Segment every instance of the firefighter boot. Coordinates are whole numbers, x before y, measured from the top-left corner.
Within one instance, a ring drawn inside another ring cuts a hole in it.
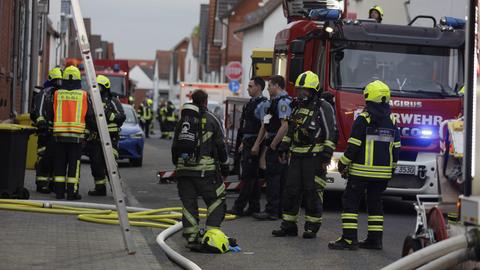
[[[80,200],[82,198],[80,194],[78,194],[78,189],[75,187],[76,185],[77,184],[69,183],[67,185],[67,200]]]
[[[95,189],[91,191],[88,192],[88,195],[91,196],[107,196],[106,185],[102,184],[100,185],[95,185]]]
[[[55,182],[54,184],[56,196],[56,199],[64,199],[65,197],[65,183],[63,182]]]
[[[36,184],[36,191],[40,193],[47,194],[51,192],[48,181],[37,181]]]
[[[383,249],[382,240],[381,238],[368,236],[364,241],[359,242],[359,247],[363,249],[372,249],[379,250]]]
[[[322,223],[318,223],[308,222],[308,220],[305,224],[305,230],[303,234],[303,238],[306,239],[311,239],[316,238],[316,235],[320,228],[321,224]]]
[[[329,242],[328,246],[330,249],[341,250],[357,250],[358,248],[358,244],[357,240],[353,240],[347,239],[343,237],[341,237],[334,241]]]
[[[281,225],[280,229],[272,231],[272,235],[276,237],[295,236],[299,235],[298,234],[298,228],[296,223],[292,222],[283,221]]]

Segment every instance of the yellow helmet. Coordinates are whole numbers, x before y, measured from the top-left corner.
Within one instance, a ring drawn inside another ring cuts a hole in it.
[[[389,87],[384,82],[377,80],[375,80],[375,81],[368,84],[365,88],[363,92],[364,93],[365,101],[369,101],[377,103],[388,102],[389,102],[391,96]]]
[[[383,19],[384,13],[383,9],[378,5],[374,5],[369,11],[369,18],[371,13],[371,12],[375,10],[376,11],[379,13],[380,17],[380,22]]]
[[[211,247],[213,252],[214,251],[220,253],[225,253],[229,251],[230,247],[228,238],[221,230],[217,229],[209,229],[204,235],[202,240],[202,244],[209,247],[210,249]]]
[[[81,80],[81,75],[80,71],[77,67],[73,66],[70,66],[66,68],[63,73],[63,79],[66,80]]]
[[[153,100],[151,99],[147,99],[147,105],[149,105],[149,106],[153,104]]]
[[[106,89],[110,89],[111,85],[110,81],[108,77],[103,75],[98,75],[96,79],[98,84],[104,86]]]
[[[295,87],[298,88],[306,88],[314,90],[317,92],[319,91],[319,80],[318,75],[314,73],[311,71],[306,71],[298,76],[295,83]]]
[[[56,67],[52,69],[48,72],[48,80],[51,80],[49,81],[56,79],[62,79],[62,72],[61,68],[57,67]]]
[[[462,86],[458,92],[459,95],[463,96],[464,94],[464,86]]]

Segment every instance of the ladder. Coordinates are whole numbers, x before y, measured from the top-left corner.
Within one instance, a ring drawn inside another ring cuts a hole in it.
[[[79,0],[71,0],[71,6],[78,43],[85,67],[86,78],[89,86],[89,93],[91,98],[101,142],[111,186],[118,214],[119,221],[125,246],[128,254],[135,254],[135,245],[132,236],[126,208],[125,195],[122,190],[121,181],[118,171],[118,167],[115,159],[113,155],[113,150],[102,102],[98,86],[96,80],[96,75],[87,34],[85,28],[84,22],[80,7]]]

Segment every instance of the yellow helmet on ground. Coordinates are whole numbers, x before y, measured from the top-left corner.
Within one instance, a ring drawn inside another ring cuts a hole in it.
[[[462,86],[458,92],[459,95],[463,96],[464,94],[464,86]]]
[[[230,249],[229,240],[228,238],[221,230],[217,229],[209,229],[204,235],[202,240],[202,244],[212,249],[212,251],[220,253],[225,253],[229,251]]]
[[[56,67],[52,69],[48,72],[48,80],[51,80],[49,81],[56,79],[62,79],[62,72],[61,68],[57,67]]]
[[[364,93],[365,101],[369,101],[377,103],[388,102],[389,102],[391,96],[389,87],[384,82],[377,80],[375,80],[375,81],[368,84],[365,88],[363,92]]]
[[[77,67],[73,66],[70,66],[66,68],[63,73],[63,79],[66,80],[81,80],[81,75],[80,71]]]
[[[110,81],[108,77],[103,75],[98,75],[96,79],[98,84],[104,86],[106,89],[110,89],[111,85]]]
[[[151,99],[147,99],[147,105],[149,105],[149,106],[153,104],[153,100]]]
[[[369,11],[369,18],[372,11],[376,11],[378,12],[380,16],[380,20],[382,20],[384,15],[384,10],[378,5],[374,5]]]
[[[298,88],[306,88],[314,90],[317,92],[319,91],[319,80],[318,75],[314,73],[311,71],[306,71],[298,76],[295,83],[295,87]]]

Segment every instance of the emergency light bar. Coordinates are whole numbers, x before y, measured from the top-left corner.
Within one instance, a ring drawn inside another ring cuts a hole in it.
[[[466,21],[462,19],[451,17],[445,16],[440,19],[440,25],[444,26],[451,27],[454,29],[464,29],[466,24]]]
[[[334,21],[339,20],[342,14],[342,11],[338,9],[313,9],[315,10],[311,10],[309,14],[309,18],[316,21]]]

